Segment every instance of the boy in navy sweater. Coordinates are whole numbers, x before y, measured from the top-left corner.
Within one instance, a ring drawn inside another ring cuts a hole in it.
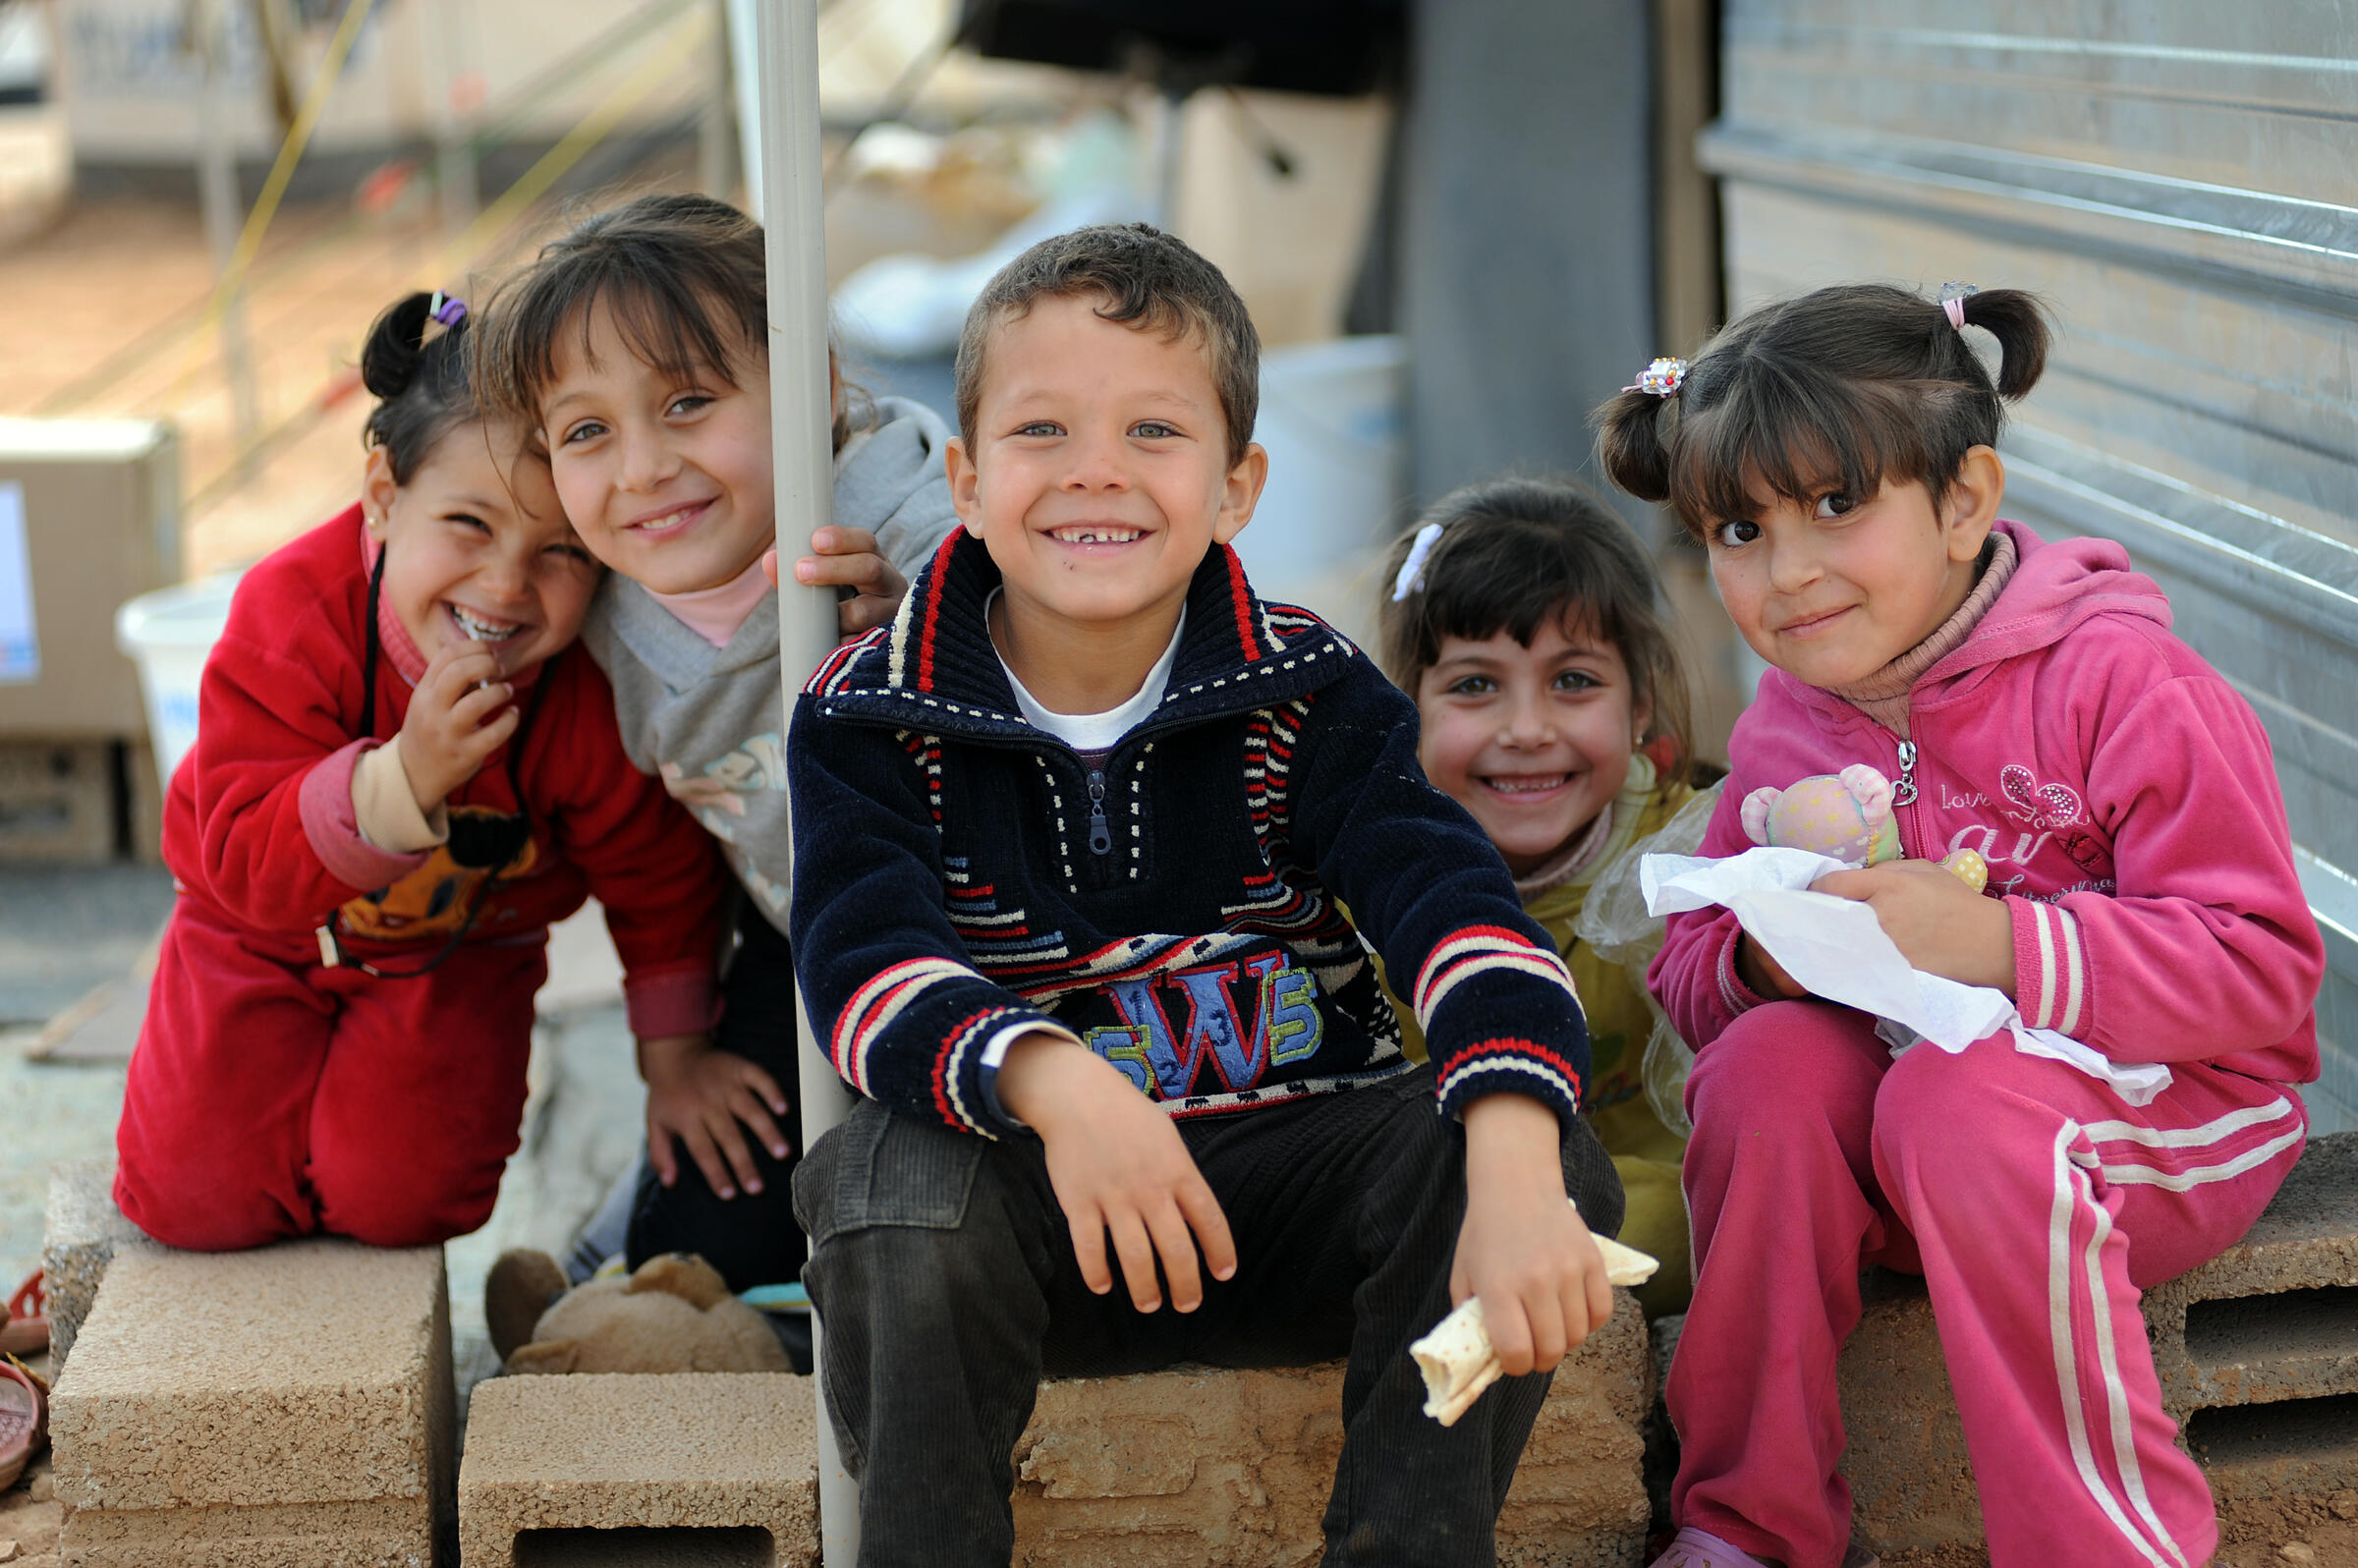
[[[1588,1040],[1570,979],[1477,824],[1418,769],[1416,709],[1351,644],[1308,612],[1256,600],[1228,542],[1250,520],[1267,464],[1252,437],[1260,347],[1248,313],[1219,271],[1177,241],[1142,225],[1082,230],[1036,246],[994,278],[971,311],[956,365],[961,431],[946,460],[962,525],[917,580],[895,622],[837,651],[804,691],[788,747],[796,850],[791,936],[812,1018],[862,1102],[796,1172],[795,1204],[815,1248],[805,1274],[825,1326],[822,1372],[844,1455],[863,1483],[861,1564],[1007,1564],[1013,1548],[1011,1454],[1042,1373],[1105,1375],[1197,1362],[1242,1367],[1348,1357],[1342,1456],[1325,1524],[1327,1564],[1489,1564],[1494,1521],[1554,1366],[1611,1311],[1591,1232],[1617,1229],[1622,1200],[1610,1163],[1577,1114]],[[1474,1294],[1510,1376],[1450,1428],[1426,1418],[1409,1343]],[[1411,992],[1432,1061],[1408,1063],[1365,944]]]

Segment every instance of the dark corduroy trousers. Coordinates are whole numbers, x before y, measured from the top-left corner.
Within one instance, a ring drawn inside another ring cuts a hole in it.
[[[1207,1279],[1198,1312],[1138,1314],[1121,1283],[1105,1298],[1086,1289],[1037,1138],[990,1141],[860,1103],[847,1121],[819,1141],[794,1175],[795,1206],[814,1249],[805,1276],[823,1324],[820,1371],[841,1449],[862,1485],[860,1568],[1003,1567],[1014,1549],[1012,1454],[1043,1375],[1113,1375],[1198,1363],[1229,1368],[1303,1365],[1348,1356],[1342,1410],[1345,1438],[1325,1522],[1325,1565],[1477,1568],[1493,1562],[1493,1525],[1550,1379],[1541,1374],[1503,1380],[1449,1428],[1422,1415],[1423,1385],[1407,1347],[1450,1311],[1449,1276],[1465,1204],[1463,1128],[1437,1114],[1430,1067],[1362,1088],[1179,1124],[1192,1155],[1223,1207],[1236,1241],[1240,1269],[1227,1283]],[[1583,1122],[1562,1145],[1567,1190],[1600,1234],[1618,1229],[1623,1200],[1609,1159]]]

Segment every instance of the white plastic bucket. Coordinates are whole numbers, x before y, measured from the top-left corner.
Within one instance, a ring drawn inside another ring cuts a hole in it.
[[[225,627],[238,575],[233,572],[147,593],[128,601],[119,607],[114,625],[117,647],[138,664],[148,721],[150,744],[162,788],[168,793],[173,772],[196,739],[200,680],[209,651]]]
[[[1288,346],[1263,354],[1257,438],[1269,453],[1269,475],[1253,521],[1235,543],[1257,589],[1263,597],[1300,603],[1351,630],[1373,617],[1369,570],[1383,543],[1403,525],[1407,488],[1405,426],[1408,364],[1405,341],[1396,335],[1376,335]]]

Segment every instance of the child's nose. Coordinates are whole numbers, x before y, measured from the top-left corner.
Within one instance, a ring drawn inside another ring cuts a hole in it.
[[[1768,579],[1771,588],[1778,592],[1791,592],[1807,587],[1823,574],[1817,551],[1803,540],[1788,540],[1780,543],[1771,543],[1768,551]]]
[[[649,490],[668,478],[673,466],[668,448],[654,433],[643,432],[626,432],[622,445],[621,483],[624,488],[637,491]]]
[[[1545,744],[1553,738],[1553,716],[1544,702],[1525,697],[1509,701],[1505,715],[1503,737],[1509,744],[1528,747]]]
[[[1064,482],[1065,487],[1093,491],[1126,487],[1129,475],[1127,467],[1122,461],[1119,445],[1102,439],[1085,439],[1075,443]]]

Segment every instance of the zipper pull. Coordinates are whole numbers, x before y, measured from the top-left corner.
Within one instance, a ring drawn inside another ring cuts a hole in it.
[[[1901,740],[1896,744],[1901,772],[1894,789],[1893,800],[1894,806],[1906,806],[1915,804],[1918,798],[1918,791],[1914,776],[1918,754],[1918,747],[1911,740]]]
[[[1112,846],[1112,836],[1104,809],[1105,785],[1103,770],[1094,768],[1088,773],[1087,785],[1091,802],[1091,812],[1089,820],[1089,848],[1093,854],[1103,855],[1110,853]]]
[[[315,931],[322,967],[332,969],[339,967],[341,962],[341,954],[330,924],[321,924]]]

